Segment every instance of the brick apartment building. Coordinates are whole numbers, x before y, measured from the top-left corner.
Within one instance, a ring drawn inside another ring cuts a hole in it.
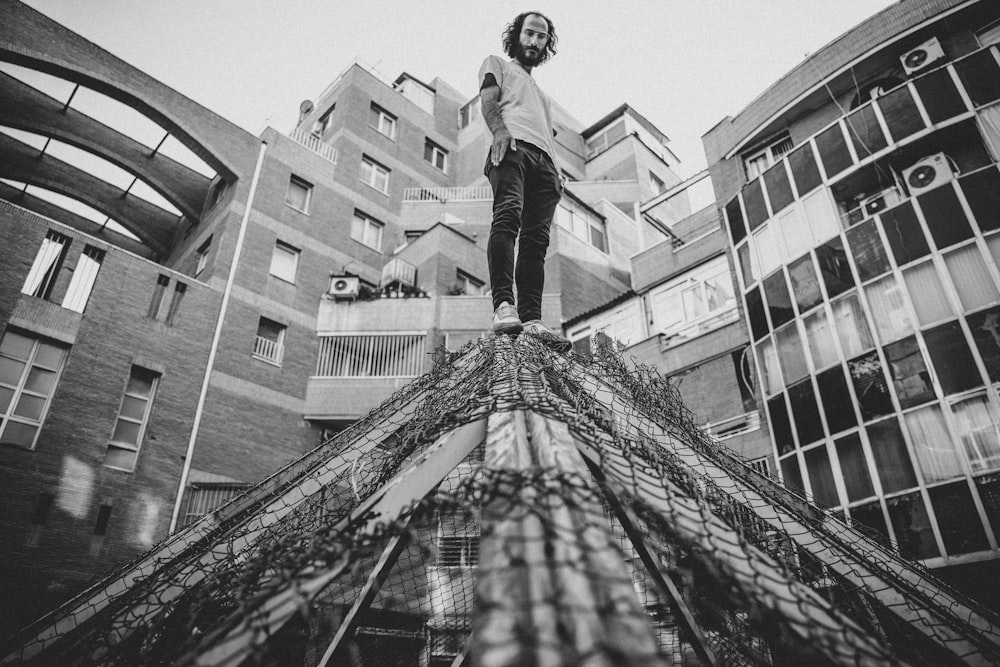
[[[643,214],[658,215],[678,237],[633,256],[632,293],[566,324],[570,337],[582,340],[602,326],[629,354],[679,376],[681,393],[710,430],[792,486],[805,489],[819,505],[881,535],[905,554],[995,606],[1000,599],[996,575],[1000,521],[1000,332],[1000,173],[1000,7],[994,2],[914,0],[896,3],[812,54],[733,117],[725,118],[703,136],[709,170],[642,205]],[[713,202],[704,213],[678,218],[670,197],[710,182],[713,195],[688,198]]]
[[[0,502],[5,509],[0,524],[0,629],[7,630],[76,592],[98,574],[137,554],[360,417],[399,387],[431,367],[434,351],[486,335],[492,314],[484,255],[491,213],[490,189],[482,172],[489,136],[477,105],[441,80],[424,82],[407,73],[388,83],[358,64],[349,66],[314,102],[303,103],[298,125],[286,134],[269,128],[256,138],[18,1],[0,3],[0,258]],[[626,104],[588,128],[557,106],[558,161],[571,183],[560,206],[546,268],[545,319],[554,327],[630,290],[630,257],[668,236],[664,222],[638,214],[640,204],[680,181],[666,136]]]

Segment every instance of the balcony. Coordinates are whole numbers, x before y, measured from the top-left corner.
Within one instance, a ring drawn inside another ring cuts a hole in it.
[[[454,187],[424,188],[420,187],[404,189],[403,202],[429,202],[440,203],[464,201],[492,201],[493,197],[490,185],[476,187]]]
[[[288,136],[297,143],[305,147],[334,164],[337,162],[337,152],[333,147],[325,143],[315,135],[309,132],[297,129],[290,132]]]

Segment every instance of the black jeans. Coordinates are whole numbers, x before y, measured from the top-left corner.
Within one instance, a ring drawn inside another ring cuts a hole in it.
[[[515,304],[513,287],[516,283],[518,316],[523,322],[541,318],[541,302],[544,283],[544,261],[550,238],[550,228],[556,207],[561,197],[561,185],[559,175],[550,157],[542,150],[531,144],[519,141],[516,152],[508,149],[499,165],[494,167],[487,156],[485,171],[494,193],[493,218],[487,249],[492,296],[494,309],[504,301]],[[519,242],[515,264],[515,241]]]

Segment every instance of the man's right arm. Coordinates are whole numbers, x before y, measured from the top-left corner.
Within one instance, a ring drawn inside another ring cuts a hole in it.
[[[499,105],[500,87],[493,81],[491,86],[492,75],[488,75],[488,80],[480,90],[481,106],[484,119],[493,136],[493,140],[490,155],[491,163],[495,166],[500,164],[508,148],[516,151],[516,143],[506,126],[503,120]]]

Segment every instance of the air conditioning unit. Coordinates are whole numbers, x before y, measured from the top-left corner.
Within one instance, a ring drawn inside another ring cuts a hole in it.
[[[331,275],[330,286],[327,295],[335,299],[354,299],[359,295],[360,287],[360,280],[357,276],[337,275]]]
[[[949,158],[943,153],[937,153],[920,159],[915,163],[902,171],[902,177],[912,197],[944,184],[954,179],[954,174]]]
[[[864,217],[868,218],[881,213],[881,212],[898,204],[901,200],[900,196],[896,188],[892,187],[885,190],[864,200],[861,207],[864,213]]]
[[[933,63],[944,58],[945,55],[937,38],[932,38],[901,56],[900,61],[906,74],[911,75],[923,69]]]

